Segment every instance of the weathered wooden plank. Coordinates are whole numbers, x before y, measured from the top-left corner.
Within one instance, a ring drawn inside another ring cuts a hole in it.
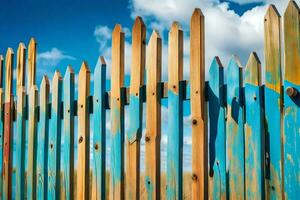
[[[210,127],[209,134],[209,199],[226,199],[226,194],[227,190],[226,185],[226,137],[225,114],[225,106],[224,85],[224,69],[218,57],[215,57],[211,65],[209,70],[208,93],[208,115]]]
[[[207,176],[208,178],[207,159],[207,113],[205,91],[205,62],[204,51],[205,47],[204,34],[204,16],[199,8],[195,9],[191,18],[190,25],[190,93],[191,99],[190,104],[191,108],[192,128],[192,195],[192,199],[196,200],[201,199],[206,199],[208,192],[208,183]]]
[[[12,86],[13,80],[13,64],[14,54],[12,49],[8,48],[5,61],[6,65],[5,91],[5,99],[4,110],[5,114],[4,121],[4,139],[3,172],[2,177],[3,175],[3,199],[12,199],[12,171],[13,165],[12,167],[13,155],[13,125],[12,127],[13,121],[13,111],[12,113],[13,105],[13,93],[12,89],[13,85]]]
[[[284,145],[284,179],[285,199],[299,199],[298,195],[300,192],[300,156],[299,158],[300,150],[300,137],[299,133],[300,127],[300,110],[299,106],[300,95],[299,90],[300,92],[300,46],[299,42],[300,38],[300,21],[299,8],[294,1],[290,1],[284,15],[284,42],[285,50],[284,48],[285,58],[284,62],[285,66],[284,89],[286,92],[284,94],[284,133],[283,137]]]
[[[89,145],[90,139],[90,133],[89,108],[88,99],[90,92],[90,70],[86,62],[83,62],[79,73],[78,84],[78,109],[77,107],[78,113],[78,155],[77,178],[77,200],[89,200],[89,159],[90,153],[89,155],[90,149]]]
[[[124,199],[124,106],[122,102],[121,95],[121,88],[124,82],[124,34],[122,31],[121,25],[117,24],[114,29],[112,35],[112,58],[111,81],[111,126],[110,163],[110,199],[113,200]]]
[[[146,110],[146,125],[145,148],[145,180],[146,196],[148,200],[156,200],[160,199],[160,152],[161,130],[161,101],[159,97],[159,84],[161,80],[162,50],[162,42],[159,34],[157,31],[153,31],[147,47],[147,74],[146,72],[147,77],[146,98],[147,99]]]
[[[169,33],[169,43],[168,50],[169,48],[168,62],[169,66],[168,73],[169,80],[168,89],[168,133],[167,156],[167,187],[166,191],[167,199],[182,199],[182,164],[183,132],[183,108],[182,93],[182,89],[179,85],[179,81],[181,81],[183,76],[183,32],[180,26],[177,22],[173,22],[171,29]]]
[[[47,199],[60,199],[60,163],[61,157],[60,159],[61,141],[61,121],[60,117],[61,112],[62,90],[62,78],[59,72],[55,70],[54,76],[52,82],[52,100],[51,113],[50,126],[51,130],[49,133],[48,157],[48,178],[47,182],[48,186]]]
[[[37,111],[38,101],[38,90],[36,86],[35,85],[31,87],[29,95],[29,106],[28,111],[29,109],[28,118],[28,154],[27,159],[28,157],[27,164],[28,162],[27,179],[27,192],[26,190],[28,200],[32,200],[36,199],[36,182],[37,156],[37,121],[38,115]]]
[[[3,150],[4,142],[3,144],[4,132],[4,116],[1,114],[0,117],[0,174],[3,174]],[[4,102],[4,95],[3,88],[0,87],[0,113],[4,112],[3,106],[2,106]],[[0,176],[0,197],[2,197],[3,183],[3,176]],[[0,76],[2,75],[0,71]],[[1,63],[1,59],[0,61]]]
[[[95,68],[94,77],[94,91],[93,106],[94,112],[93,117],[94,121],[93,142],[93,156],[94,160],[93,167],[93,188],[92,199],[99,200],[105,200],[106,196],[105,174],[106,156],[106,112],[105,108],[106,74],[106,65],[105,61],[103,57],[99,57],[97,64]]]
[[[244,174],[245,176],[244,166],[244,109],[242,92],[243,82],[243,68],[237,56],[232,56],[232,57],[226,69],[227,79],[226,81],[227,85],[227,115],[226,138],[227,144],[226,149],[227,155],[226,159],[228,166],[228,170],[227,168],[229,186],[228,191],[229,199],[235,200],[236,199],[244,199]]]
[[[25,145],[26,137],[25,132],[26,128],[25,119],[25,74],[26,52],[26,46],[21,42],[18,48],[17,59],[17,120],[16,143],[16,195],[16,199],[23,199],[25,194],[24,192],[25,186],[24,188],[25,182],[25,150],[26,146]]]
[[[126,179],[125,177],[127,187],[126,188],[126,199],[139,199],[140,173],[140,142],[142,134],[143,103],[141,93],[141,89],[144,82],[145,60],[145,46],[146,28],[143,21],[141,17],[137,17],[134,24],[132,31],[132,61],[131,68],[130,91],[130,103],[128,108],[129,112],[129,127],[126,134]]]
[[[31,39],[28,46],[28,63],[27,80],[27,90],[29,93],[31,86],[35,85],[36,81],[36,61],[37,57],[36,54],[37,48],[37,44],[34,38],[31,38]]]
[[[245,108],[246,112],[245,129],[245,177],[246,199],[264,199],[264,149],[262,145],[264,136],[263,127],[262,100],[262,96],[260,91],[261,81],[261,65],[256,53],[251,53],[245,69]]]
[[[74,108],[75,82],[75,77],[73,69],[69,66],[66,71],[63,82],[63,88],[64,116],[63,123],[64,121],[64,129],[62,137],[63,145],[62,173],[62,194],[61,192],[62,199],[69,200],[74,199]]]
[[[269,172],[269,179],[267,182],[266,195],[268,195],[270,199],[282,199],[283,191],[282,170],[283,170],[282,166],[283,162],[282,157],[282,139],[281,141],[282,125],[282,84],[281,61],[281,18],[277,10],[274,5],[270,5],[264,19],[265,43],[265,66],[266,74],[264,95],[265,99],[265,115],[266,121],[265,125],[266,140],[268,149],[267,153],[269,158],[269,164],[267,168]]]
[[[50,89],[49,81],[47,76],[44,76],[41,83],[40,87],[40,91],[39,106],[40,104],[39,115],[38,131],[37,140],[37,178],[36,182],[37,186],[37,199],[44,200],[42,199],[47,199],[47,195],[48,187],[47,183],[48,171],[48,167],[47,163],[48,159],[48,153],[49,123],[49,112],[50,110],[48,105],[49,101],[49,87]]]

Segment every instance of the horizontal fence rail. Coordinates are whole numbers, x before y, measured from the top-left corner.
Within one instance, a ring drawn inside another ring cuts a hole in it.
[[[264,18],[265,41],[264,46],[265,63],[261,63],[256,52],[251,53],[244,67],[236,55],[232,56],[227,66],[216,56],[207,70],[209,77],[205,77],[205,59],[204,16],[200,9],[195,9],[191,17],[190,26],[190,80],[183,80],[184,63],[183,32],[178,22],[172,23],[168,38],[168,82],[162,82],[162,50],[162,40],[158,32],[154,30],[146,43],[146,26],[141,17],[137,17],[134,23],[132,33],[132,56],[130,86],[124,86],[124,55],[125,35],[118,23],[112,33],[112,55],[111,66],[106,66],[105,58],[100,56],[95,68],[90,68],[87,62],[83,62],[78,75],[78,84],[75,80],[76,74],[70,65],[63,76],[56,70],[51,82],[45,74],[39,87],[36,84],[37,42],[31,38],[27,50],[25,44],[20,43],[15,58],[13,49],[8,48],[5,58],[0,54],[0,174],[0,191],[1,199],[170,199],[295,199],[300,191],[300,58],[300,11],[295,1],[290,1],[282,19],[274,4],[270,5]],[[190,107],[190,122],[192,142],[192,164],[188,182],[184,180],[183,163],[184,107],[186,101]],[[163,98],[167,100],[168,118],[166,158],[162,158],[161,152],[162,120],[161,111]],[[143,133],[145,140],[145,172],[141,171],[141,148]],[[106,74],[107,67],[111,67],[111,90],[106,90],[107,81]],[[110,141],[107,137],[107,110],[110,114],[109,131]],[[166,160],[166,169],[165,178],[161,170],[162,159]],[[16,66],[16,81],[14,82],[14,66]],[[125,130],[125,115],[129,124]],[[191,184],[186,192],[184,188],[187,183]],[[110,153],[107,159],[106,152],[109,147]],[[110,164],[107,170],[106,163],[109,158]],[[146,113],[144,117],[143,106],[144,102]]]

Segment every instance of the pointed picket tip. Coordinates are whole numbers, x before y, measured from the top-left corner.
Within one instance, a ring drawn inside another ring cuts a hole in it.
[[[71,67],[73,66],[68,65],[65,73],[65,77],[67,74],[73,74],[74,72],[73,68]]]
[[[195,8],[192,15],[192,18],[204,17],[204,15],[201,9],[199,8]]]
[[[137,16],[134,23],[133,27],[133,31],[141,30],[141,29],[145,27],[144,21],[143,21],[142,17],[138,16]]]
[[[44,75],[41,82],[41,88],[45,87],[45,86],[50,84],[49,81],[48,77],[46,76],[48,75]]]
[[[25,44],[21,42],[20,44],[19,42],[18,51],[19,52],[25,50],[26,48]]]
[[[30,40],[29,45],[30,47],[35,46],[37,42],[36,42],[35,38],[32,37]]]
[[[113,30],[112,35],[116,35],[122,33],[122,26],[120,24],[116,24]]]
[[[295,12],[299,12],[299,7],[295,1],[294,0],[290,0],[284,14],[284,16],[286,16],[290,15]]]
[[[172,24],[170,32],[176,31],[180,31],[181,29],[181,25],[178,23],[180,22],[174,21]]]
[[[271,6],[270,4],[265,15],[265,21],[272,17],[276,17],[279,18],[281,17],[280,14],[277,9],[275,5],[271,4]]]
[[[159,38],[161,38],[159,32],[157,30],[153,30],[151,36],[150,35],[150,40],[149,41],[155,40]]]
[[[222,63],[221,62],[219,57],[217,56],[215,56],[210,66],[210,67],[209,71],[212,72],[213,72],[217,69],[216,68],[218,69],[223,67]]]
[[[53,83],[57,82],[58,80],[62,80],[62,77],[59,71],[56,70],[53,77]]]
[[[248,61],[246,65],[245,74],[245,83],[249,83],[250,84],[259,86],[261,83],[261,63],[256,53],[257,52],[252,52],[249,57]]]
[[[89,67],[86,61],[84,61],[81,66],[79,73],[79,75],[82,74],[91,72],[90,71]]]
[[[231,56],[229,63],[229,68],[232,66],[240,68],[244,68],[243,67],[240,60],[238,56],[234,54],[234,55]],[[235,64],[233,65],[230,64]]]
[[[14,54],[14,52],[12,48],[8,48],[6,54],[6,58],[7,60],[8,56],[12,56],[10,55]]]

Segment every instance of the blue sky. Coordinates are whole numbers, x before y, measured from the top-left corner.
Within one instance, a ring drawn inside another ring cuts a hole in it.
[[[63,76],[67,65],[71,65],[77,73],[83,60],[87,60],[92,72],[99,55],[105,55],[108,67],[107,77],[110,78],[111,31],[116,23],[120,23],[126,36],[125,49],[125,62],[126,84],[129,85],[129,75],[131,56],[131,29],[135,16],[141,15],[147,27],[147,37],[148,39],[153,29],[157,29],[161,34],[163,41],[163,80],[167,81],[167,36],[168,30],[173,20],[179,21],[184,32],[184,78],[189,79],[189,19],[195,7],[201,8],[205,16],[206,38],[206,72],[215,54],[220,56],[222,63],[226,66],[232,54],[237,54],[244,65],[251,51],[256,51],[263,63],[263,19],[268,3],[274,3],[282,14],[289,0],[163,0],[91,0],[87,1],[73,0],[57,1],[59,0],[48,1],[32,0],[22,1],[12,0],[1,2],[0,15],[1,22],[0,31],[0,54],[5,55],[6,47],[11,47],[16,51],[19,42],[23,42],[27,45],[31,37],[37,38],[38,46],[37,84],[39,84],[44,73],[51,79],[55,69],[60,70]],[[190,151],[191,143],[189,113],[189,104],[185,103],[184,109],[185,113],[185,136],[184,149],[186,166],[190,166]],[[166,144],[167,112],[167,102],[164,100],[162,110],[163,133],[162,142],[164,147]],[[162,146],[162,157],[165,158],[165,148]],[[110,119],[108,114],[108,125]]]

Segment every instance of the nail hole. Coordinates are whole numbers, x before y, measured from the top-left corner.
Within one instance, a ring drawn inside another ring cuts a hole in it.
[[[138,93],[136,93],[136,96],[138,96]]]
[[[99,146],[98,144],[95,144],[94,148],[96,149],[94,150],[98,150]]]
[[[154,96],[155,94],[153,91],[152,95]]]
[[[148,183],[149,186],[151,182],[150,181],[146,182]]]
[[[53,149],[53,144],[50,144],[50,149]]]
[[[177,86],[173,85],[173,89],[177,88],[175,87]]]
[[[82,143],[83,139],[82,135],[81,137],[80,135],[79,142],[80,143]]]
[[[196,90],[195,93],[198,94],[198,90]]]
[[[149,142],[150,141],[150,137],[148,136],[146,136],[145,139],[146,142]]]
[[[197,124],[197,120],[195,119],[193,119],[192,122],[193,125],[196,125]]]
[[[83,105],[81,105],[81,108],[83,108]]]
[[[96,100],[97,104],[99,100],[97,98]]]
[[[119,98],[117,98],[117,101],[119,101]]]
[[[70,110],[68,108],[67,112],[70,113]]]

